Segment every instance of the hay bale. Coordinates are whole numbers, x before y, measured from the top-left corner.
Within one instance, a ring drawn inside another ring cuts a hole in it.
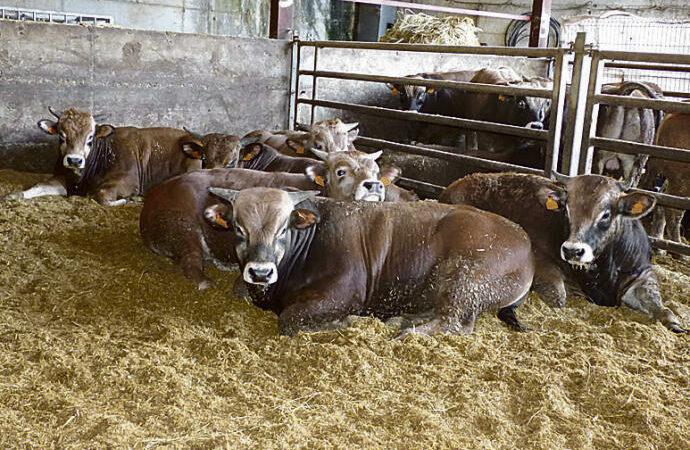
[[[437,17],[421,13],[415,13],[408,10],[399,13],[396,22],[381,38],[379,42],[431,44],[466,46],[480,46],[476,33],[482,30],[475,26],[474,22],[471,18],[454,16]]]

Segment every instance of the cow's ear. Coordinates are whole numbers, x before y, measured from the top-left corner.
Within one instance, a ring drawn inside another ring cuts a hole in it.
[[[182,144],[182,150],[185,155],[191,159],[202,160],[204,159],[204,147],[202,142],[197,139],[189,137]]]
[[[327,178],[327,172],[328,170],[325,164],[321,163],[316,163],[309,166],[305,169],[305,174],[316,184],[321,187],[325,187]]]
[[[204,218],[209,224],[215,228],[227,230],[231,228],[231,208],[228,204],[215,204],[208,207],[204,210]]]
[[[653,209],[656,203],[656,198],[651,195],[639,192],[634,192],[629,194],[621,194],[617,202],[617,208],[619,213],[625,217],[635,219],[643,217]]]
[[[304,229],[315,224],[319,222],[319,216],[314,212],[310,210],[306,209],[296,209],[292,211],[290,219],[290,227],[298,229]]]
[[[395,166],[387,166],[381,168],[380,175],[380,180],[383,184],[385,186],[392,184],[400,177],[401,173],[401,169]]]
[[[249,161],[253,159],[260,154],[263,149],[263,144],[259,143],[253,143],[241,148],[239,160],[242,161]]]
[[[46,133],[53,135],[57,134],[58,133],[57,126],[57,122],[52,121],[47,119],[42,119],[44,120],[40,120],[37,124],[40,129]]]
[[[400,91],[400,90],[399,86],[397,86],[391,83],[386,83],[386,86],[391,90],[391,94],[394,96],[399,95]]]
[[[96,128],[94,136],[96,138],[103,138],[108,136],[114,133],[115,132],[115,128],[110,125],[104,124],[102,125],[98,125]]]
[[[349,143],[353,143],[358,136],[359,132],[359,128],[356,128],[349,131],[348,132],[348,141]]]
[[[302,137],[294,136],[287,139],[286,142],[287,146],[294,151],[297,155],[305,155],[305,147]]]
[[[566,191],[553,186],[542,186],[537,193],[537,197],[540,204],[547,210],[555,212],[562,211],[565,207],[567,195]]]

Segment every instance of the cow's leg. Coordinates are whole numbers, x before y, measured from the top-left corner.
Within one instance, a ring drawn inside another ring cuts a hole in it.
[[[666,228],[666,232],[668,236],[672,241],[680,243],[681,241],[681,233],[682,221],[685,211],[670,208],[666,208],[665,212]]]
[[[37,197],[54,195],[65,196],[68,194],[63,180],[59,178],[49,178],[46,182],[37,184],[29,189],[23,191],[19,191],[5,196],[0,200],[19,199],[29,199]]]
[[[175,259],[175,262],[178,270],[187,278],[192,282],[197,285],[198,290],[204,290],[214,288],[215,284],[203,273],[203,252],[200,246],[188,245],[185,251],[181,253],[179,257]]]
[[[535,255],[535,273],[533,281],[532,288],[539,296],[544,303],[553,308],[560,308],[565,306],[566,302],[566,290],[564,282],[564,277],[560,267],[545,258]]]
[[[501,308],[497,314],[497,316],[502,322],[506,323],[509,327],[515,331],[522,332],[528,331],[527,329],[518,319],[516,315],[515,310],[524,302],[528,295],[527,292],[519,301],[508,306]]]
[[[641,274],[623,294],[621,300],[631,308],[649,316],[654,320],[658,320],[670,330],[676,333],[684,333],[688,330],[683,329],[674,313],[662,305],[657,279],[651,268]]]
[[[98,187],[94,196],[97,202],[103,205],[110,206],[118,206],[126,203],[127,198],[137,194],[138,186],[138,181],[134,180],[121,179],[117,179],[107,180]]]
[[[347,289],[348,283],[344,280],[334,280],[328,283],[337,289],[311,288],[291,293],[286,302],[288,306],[281,311],[278,318],[278,326],[280,334],[287,335],[293,335],[300,331],[319,331],[347,327],[347,321],[343,321],[350,315],[357,313],[361,305],[361,300],[355,293],[337,292],[338,287]]]

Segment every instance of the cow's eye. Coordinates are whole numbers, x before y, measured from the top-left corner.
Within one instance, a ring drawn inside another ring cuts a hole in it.
[[[320,144],[318,144],[314,147],[318,150],[320,150],[324,147]]]
[[[603,230],[604,230],[608,229],[611,223],[611,216],[610,212],[606,211],[601,217],[598,223],[598,227]]]
[[[344,176],[346,172],[344,169],[339,169],[336,171],[336,175],[340,177]]]
[[[238,225],[235,226],[235,231],[238,236],[244,236],[244,230]]]
[[[285,236],[287,231],[287,227],[285,227],[279,232],[278,237],[281,238]]]
[[[517,105],[520,109],[524,109],[526,108],[526,104],[525,100],[520,100],[517,104]]]
[[[93,135],[89,135],[87,138],[87,144],[90,145],[93,143]]]

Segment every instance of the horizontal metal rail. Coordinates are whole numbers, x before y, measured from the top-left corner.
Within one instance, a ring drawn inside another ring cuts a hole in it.
[[[339,0],[355,3],[361,3],[384,6],[389,6],[417,10],[424,10],[469,16],[480,16],[511,20],[516,20],[531,21],[530,16],[487,11],[475,10],[424,4],[405,2],[393,0]]]
[[[663,206],[667,206],[672,208],[685,210],[690,209],[690,198],[683,197],[661,193],[644,190],[635,188],[634,191],[639,192],[643,192],[655,196],[657,199],[657,203]]]
[[[489,160],[468,155],[451,153],[421,146],[404,144],[378,139],[359,136],[355,142],[368,146],[376,148],[382,148],[396,150],[411,154],[436,158],[456,163],[459,163],[490,170],[501,171],[510,171],[540,175],[544,174],[543,170],[525,167],[499,161]]]
[[[299,98],[295,101],[299,103],[335,109],[346,110],[394,119],[411,120],[428,123],[490,132],[527,138],[535,140],[544,141],[548,140],[548,131],[544,130],[538,130],[510,125],[497,124],[490,122],[466,119],[461,119],[452,117],[428,114],[411,111],[403,111],[386,108],[348,103],[320,100],[314,100]]]
[[[646,108],[662,110],[669,112],[690,113],[690,102],[686,102],[665,100],[652,99],[636,97],[616,95],[601,94],[593,95],[593,101],[597,103],[602,103],[612,105],[617,105],[635,108]]]
[[[399,77],[328,71],[303,70],[298,72],[298,76],[314,76],[320,78],[325,78],[362,81],[377,82],[385,82],[395,84],[417,85],[438,88],[450,88],[483,93],[512,95],[547,98],[551,98],[553,90],[544,88],[527,88],[519,87],[466,82],[426,79],[406,77]]]
[[[661,71],[684,72],[690,72],[690,65],[665,64],[643,63],[630,63],[610,62],[606,62],[604,65],[605,68],[620,68],[629,69],[650,70]]]
[[[666,98],[667,97],[690,98],[690,93],[686,92],[670,91],[664,91],[663,94]]]
[[[369,50],[408,51],[428,53],[441,53],[464,54],[499,56],[513,56],[554,58],[559,53],[563,53],[568,51],[567,49],[549,48],[500,47],[494,46],[464,46],[421,44],[364,42],[360,41],[299,41],[298,45],[302,47],[331,48],[341,48]]]
[[[592,51],[593,54],[598,54],[601,59],[623,61],[629,61],[653,63],[678,64],[690,64],[690,55],[686,54],[654,53],[621,51],[601,50]]]
[[[667,240],[655,238],[650,236],[650,240],[652,245],[660,249],[666,250],[677,253],[686,255],[690,255],[690,246]]]
[[[690,150],[686,150],[682,149],[652,145],[622,140],[598,137],[591,137],[590,144],[598,148],[632,155],[645,154],[655,157],[679,162],[690,163]]]
[[[421,192],[426,194],[430,197],[437,198],[438,196],[445,188],[441,186],[412,179],[403,177],[400,177],[396,182],[396,184],[404,188],[413,190],[416,192]]]

